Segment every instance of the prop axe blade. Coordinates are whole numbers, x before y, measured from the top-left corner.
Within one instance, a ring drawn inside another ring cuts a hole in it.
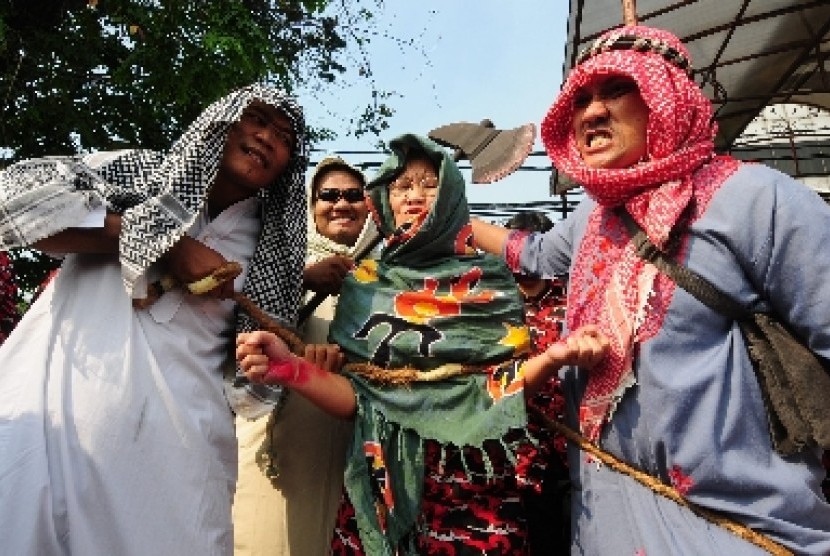
[[[535,125],[531,123],[509,130],[495,129],[492,123],[486,120],[480,124],[461,122],[449,124],[430,131],[428,136],[443,146],[457,148],[471,162],[473,183],[490,183],[503,178],[518,169],[530,153],[535,139]]]

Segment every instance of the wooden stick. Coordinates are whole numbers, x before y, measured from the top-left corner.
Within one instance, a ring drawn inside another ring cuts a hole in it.
[[[626,26],[633,26],[638,24],[636,9],[636,0],[622,0],[623,14],[623,21]]]

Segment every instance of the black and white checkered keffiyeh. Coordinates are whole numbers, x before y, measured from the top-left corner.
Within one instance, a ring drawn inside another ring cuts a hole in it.
[[[206,202],[209,189],[218,171],[229,127],[252,101],[259,100],[282,110],[292,122],[296,138],[296,146],[286,169],[273,185],[259,192],[262,203],[262,228],[242,292],[277,321],[292,327],[296,322],[306,241],[306,204],[304,178],[307,165],[307,147],[303,112],[292,98],[275,89],[260,85],[252,85],[238,90],[211,104],[188,128],[167,153],[142,150],[130,150],[73,157],[55,157],[19,162],[0,172],[0,250],[25,246],[82,222],[92,208],[103,206],[123,215],[120,242],[120,259],[126,290],[136,298],[145,294],[144,279],[148,270],[193,224]],[[259,386],[249,388],[257,398],[275,404],[280,398],[280,389]],[[249,316],[239,313],[237,331],[252,331],[257,325]]]

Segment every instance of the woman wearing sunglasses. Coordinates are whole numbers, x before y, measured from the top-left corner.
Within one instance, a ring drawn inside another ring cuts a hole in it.
[[[235,556],[255,554],[274,556],[327,554],[343,485],[345,458],[352,429],[352,422],[331,417],[301,396],[288,392],[283,403],[277,411],[253,421],[237,418],[237,435],[239,443],[239,476],[233,510],[235,530]],[[343,277],[353,268],[353,257],[376,237],[376,228],[368,216],[368,209],[364,194],[365,179],[362,172],[335,155],[323,159],[314,169],[309,186],[308,237],[304,283],[315,285],[314,290],[332,294],[338,293]],[[313,344],[326,344],[329,326],[338,297],[329,296],[317,308],[304,324],[301,331],[304,341]]]

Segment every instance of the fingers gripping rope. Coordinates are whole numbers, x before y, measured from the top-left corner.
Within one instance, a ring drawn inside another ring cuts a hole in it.
[[[236,292],[232,297],[263,329],[276,334],[283,339],[294,354],[302,356],[305,350],[305,345],[299,337],[291,331],[277,323],[266,313],[244,294]],[[241,264],[230,260],[216,269],[207,276],[184,285],[189,292],[195,295],[204,295],[227,281],[235,279],[242,271]],[[153,304],[163,293],[181,285],[178,281],[166,274],[161,280],[148,286],[148,292],[147,297],[133,300],[133,306],[137,309],[144,309]]]

